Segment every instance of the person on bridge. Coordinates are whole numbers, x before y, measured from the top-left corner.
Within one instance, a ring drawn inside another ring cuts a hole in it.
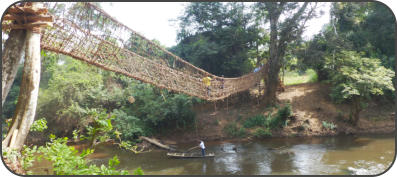
[[[202,80],[205,86],[206,86],[207,92],[208,97],[210,97],[210,93],[211,87],[210,89],[211,84],[211,80],[212,80],[208,75],[206,78],[205,76]]]

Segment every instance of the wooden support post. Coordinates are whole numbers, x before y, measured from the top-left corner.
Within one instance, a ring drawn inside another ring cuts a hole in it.
[[[41,68],[40,49],[40,39],[41,35],[40,30],[40,26],[26,29],[25,57],[25,61],[24,66],[20,91],[12,124],[6,137],[2,143],[3,148],[5,147],[19,151],[21,150],[28,134],[31,126],[34,120],[37,104],[38,95],[39,91],[40,75]],[[32,2],[31,9],[38,9],[41,4],[36,2]]]
[[[40,32],[33,32],[33,30],[27,30],[27,35],[25,57],[25,62],[21,85],[20,92],[17,105],[17,109],[15,113],[14,118],[16,121],[12,124],[18,129],[16,138],[14,144],[10,145],[10,149],[15,149],[19,151],[22,147],[25,141],[29,131],[30,127],[33,123],[36,111],[39,87],[40,77]]]

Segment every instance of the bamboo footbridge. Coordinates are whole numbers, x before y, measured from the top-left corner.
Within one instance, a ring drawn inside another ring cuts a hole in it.
[[[104,11],[92,3],[84,2],[45,2],[45,7],[48,11],[47,16],[42,16],[42,18],[50,16],[54,19],[52,26],[44,28],[41,32],[41,49],[67,55],[103,69],[122,74],[127,76],[158,87],[193,96],[210,101],[214,101],[223,99],[231,95],[248,89],[254,87],[265,74],[266,67],[262,67],[258,72],[248,74],[235,78],[225,78],[216,76],[196,67],[131,29],[110,16]],[[201,78],[208,77],[212,78],[210,95],[208,95],[206,86],[203,83]],[[9,31],[8,26],[14,18],[3,18],[2,27],[3,33]],[[10,7],[5,16],[21,8],[14,5]]]

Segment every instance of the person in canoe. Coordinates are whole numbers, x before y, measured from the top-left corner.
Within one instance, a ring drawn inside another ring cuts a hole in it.
[[[201,143],[197,146],[195,146],[191,148],[188,150],[186,151],[190,151],[197,148],[201,148],[201,153],[204,158],[205,154],[205,146],[203,141],[201,140],[196,140]]]
[[[205,146],[203,141],[201,140],[200,139],[200,144],[199,145],[201,149],[202,155],[204,158],[205,154]]]

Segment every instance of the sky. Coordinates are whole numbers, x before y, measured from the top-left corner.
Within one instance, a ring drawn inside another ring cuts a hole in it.
[[[184,7],[189,3],[187,2],[116,2],[111,3],[102,3],[101,6],[106,12],[117,19],[117,20],[151,40],[154,39],[158,40],[163,45],[170,47],[176,45],[176,37],[178,29],[178,23],[171,20],[175,20],[183,14]],[[330,3],[318,3],[319,10],[323,10],[324,14],[307,22],[307,28],[303,35],[304,39],[308,39],[313,35],[318,33],[324,25],[329,22],[329,13]]]
[[[176,20],[178,16],[182,15],[184,7],[187,3],[185,2],[116,2],[111,3],[102,3],[101,5],[104,10],[110,15],[115,18],[122,23],[151,40],[154,39],[159,40],[161,44],[170,47],[176,44],[176,36],[178,28],[178,24],[174,22],[169,21],[173,19]]]

